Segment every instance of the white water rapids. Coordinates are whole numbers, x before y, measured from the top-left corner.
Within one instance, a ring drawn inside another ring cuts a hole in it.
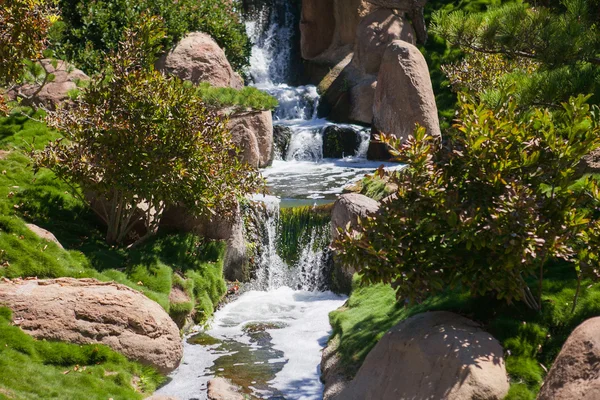
[[[273,0],[247,22],[247,31],[254,44],[249,72],[253,85],[268,92],[279,100],[279,107],[274,113],[275,124],[291,127],[291,138],[287,152],[262,172],[273,195],[257,199],[264,203],[263,222],[263,244],[255,280],[250,286],[253,290],[248,291],[215,313],[208,329],[196,328],[199,333],[184,338],[184,362],[171,374],[169,383],[158,390],[159,394],[175,396],[180,399],[206,399],[207,382],[213,377],[222,375],[242,387],[245,393],[263,399],[307,400],[321,399],[323,388],[319,378],[321,353],[330,333],[328,313],[344,304],[345,298],[328,291],[317,291],[323,288],[325,263],[324,250],[314,247],[319,234],[315,228],[308,243],[301,248],[296,265],[288,266],[277,253],[276,244],[280,202],[332,200],[351,182],[378,168],[382,163],[366,161],[369,134],[366,128],[354,125],[342,125],[357,132],[363,140],[357,152],[340,159],[323,159],[323,131],[331,122],[317,118],[318,96],[316,87],[310,85],[295,87],[287,85],[294,29],[293,1]]]

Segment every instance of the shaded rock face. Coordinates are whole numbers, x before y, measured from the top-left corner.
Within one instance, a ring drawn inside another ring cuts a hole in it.
[[[503,399],[510,389],[503,359],[503,349],[497,340],[481,329],[477,323],[456,314],[447,312],[427,312],[412,317],[400,323],[385,334],[370,352],[351,384],[334,399],[339,400],[387,400],[410,399],[443,399],[452,400],[475,399],[498,400]]]
[[[363,218],[369,215],[375,214],[379,209],[380,203],[364,195],[355,193],[342,194],[335,203],[332,210],[330,227],[332,240],[336,240],[339,237],[338,228],[344,230],[349,222],[351,228],[357,226],[358,218]],[[349,293],[352,285],[352,278],[356,270],[352,267],[346,266],[337,261],[334,254],[333,278],[337,291],[344,293]]]
[[[26,84],[16,88],[8,93],[11,98],[15,99],[19,92],[28,97],[34,96],[28,102],[34,105],[41,105],[53,110],[59,104],[68,100],[68,93],[72,90],[78,89],[77,82],[82,81],[89,80],[89,77],[82,71],[77,69],[66,61],[57,61],[56,69],[52,64],[52,60],[48,59],[44,59],[40,61],[49,74],[53,74],[56,78],[51,82],[46,83],[39,92],[35,94],[39,87],[38,85]]]
[[[192,81],[195,85],[200,82],[207,82],[216,87],[231,87],[240,90],[243,86],[243,81],[239,75],[234,72],[224,52],[210,36],[201,32],[192,32],[187,35],[166,54],[161,57],[157,64],[157,69],[166,73],[174,75],[184,80]]]
[[[304,59],[312,59],[328,49],[332,42],[336,26],[334,14],[334,0],[302,0],[302,6],[300,26],[301,38],[301,54]]]
[[[100,343],[106,345],[132,359],[155,367],[164,374],[171,372],[178,366],[183,354],[183,350],[178,328],[168,315],[158,304],[139,292],[122,285],[111,282],[102,282],[92,279],[59,278],[51,280],[38,280],[12,281],[0,283],[0,303],[9,307],[13,312],[14,323],[27,333],[39,339],[55,340],[83,344]]]
[[[414,132],[416,123],[425,127],[431,136],[441,138],[437,108],[426,61],[418,49],[411,44],[400,40],[396,40],[389,44],[384,54],[378,76],[373,108],[374,120],[374,129],[379,132],[393,135],[404,140]],[[369,158],[374,158],[373,153],[370,149]]]
[[[244,394],[240,393],[239,389],[224,378],[218,377],[219,378],[214,378],[209,381],[207,386],[208,392],[208,400],[245,400]]]
[[[323,400],[331,400],[346,388],[349,384],[349,380],[346,376],[340,354],[338,350],[339,346],[339,337],[335,335],[334,339],[330,340],[327,345],[323,350],[320,366],[321,370],[321,380],[324,384]]]
[[[367,124],[371,124],[373,119],[373,101],[377,85],[376,77],[371,75],[366,75],[363,79],[350,89],[350,101],[351,105],[349,113],[349,120]]]
[[[420,43],[424,44],[427,40],[427,29],[424,14],[424,10],[427,0],[366,0],[369,2],[379,7],[397,10],[401,12],[406,12],[409,16],[415,28],[417,38]]]
[[[538,395],[537,400],[563,400],[572,399],[591,400],[600,398],[600,317],[595,317],[587,320],[576,328],[567,339],[550,370]]]
[[[271,165],[274,156],[273,137],[273,124],[271,111],[249,111],[247,112],[240,112],[229,115],[229,121],[228,126],[231,132],[234,143],[242,150],[241,155],[241,160],[255,167],[262,168]]]
[[[275,125],[273,128],[273,137],[275,158],[285,159],[292,135],[292,129],[288,127],[281,125]]]
[[[347,128],[333,125],[325,128],[323,132],[323,157],[328,158],[342,158],[340,157],[355,155],[359,148],[362,141],[360,133],[351,128]]]
[[[401,16],[396,14],[391,9],[380,9],[375,11],[363,18],[357,30],[356,41],[353,63],[359,67],[361,71],[367,74],[377,75],[382,61],[383,55],[389,43],[395,40],[401,40],[415,45],[415,36],[414,31],[410,22]]]

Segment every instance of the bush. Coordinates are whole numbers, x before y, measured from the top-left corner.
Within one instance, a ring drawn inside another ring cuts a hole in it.
[[[162,43],[162,51],[166,50],[189,32],[201,31],[211,35],[224,50],[232,66],[239,71],[248,64],[251,49],[251,45],[239,16],[240,5],[237,0],[121,0],[58,0],[63,20],[53,27],[52,46],[58,54],[67,58],[89,73],[96,72],[102,69],[103,53],[116,50],[121,42],[126,39],[124,32],[135,25],[144,14],[158,16],[163,19],[167,34]]]
[[[167,205],[182,203],[199,214],[218,211],[226,214],[235,208],[237,197],[255,189],[260,182],[258,174],[250,166],[241,163],[235,155],[237,151],[224,121],[206,107],[196,94],[196,89],[174,77],[165,77],[151,67],[151,49],[162,34],[157,27],[158,19],[152,18],[142,23],[137,32],[127,31],[128,41],[123,43],[120,52],[107,57],[107,72],[92,79],[89,86],[73,104],[48,113],[47,123],[62,133],[66,140],[60,139],[51,143],[42,151],[33,151],[35,171],[47,166],[60,178],[81,187],[84,193],[97,197],[102,206],[93,208],[108,226],[106,240],[110,243],[122,243],[136,223],[143,222],[149,234],[156,232],[163,211]]]
[[[596,212],[600,204],[600,192],[595,182],[587,177],[579,179],[578,166],[582,157],[600,146],[600,110],[587,104],[583,95],[563,104],[562,111],[554,113],[540,109],[522,113],[512,98],[496,109],[474,104],[466,97],[461,98],[459,119],[442,149],[421,127],[403,145],[399,139],[383,137],[398,159],[407,163],[407,168],[390,175],[390,181],[399,185],[394,199],[383,204],[378,215],[362,220],[357,231],[345,232],[334,246],[338,249],[344,262],[360,268],[365,281],[371,283],[392,283],[399,297],[418,302],[449,287],[467,288],[473,295],[483,295],[490,292],[508,302],[523,300],[532,308],[540,310],[544,266],[549,259],[559,258],[571,263],[579,273],[584,269],[593,273],[598,261],[595,249],[600,236],[600,221]],[[529,277],[538,280],[537,298],[533,295],[526,281]]]

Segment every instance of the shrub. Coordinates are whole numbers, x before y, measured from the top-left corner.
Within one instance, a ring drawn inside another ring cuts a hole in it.
[[[158,16],[163,19],[167,34],[162,43],[162,50],[165,50],[191,31],[201,31],[211,35],[224,50],[232,66],[239,71],[249,63],[251,45],[239,16],[240,5],[237,0],[181,0],[177,1],[167,0],[58,0],[63,20],[53,28],[53,40],[52,47],[61,55],[74,62],[89,73],[101,70],[104,53],[118,48],[120,42],[126,39],[124,32],[135,25],[143,14]]]
[[[345,263],[360,267],[365,281],[391,283],[400,298],[420,301],[449,287],[461,287],[476,295],[491,293],[508,302],[523,300],[532,308],[540,310],[545,260],[559,258],[571,262],[579,273],[583,268],[591,272],[597,264],[595,245],[600,238],[600,221],[596,212],[600,203],[600,193],[595,182],[588,177],[579,179],[578,166],[582,157],[600,145],[599,109],[588,105],[583,95],[562,104],[562,111],[554,113],[541,109],[521,113],[513,99],[508,99],[497,109],[475,104],[467,97],[461,98],[459,119],[442,148],[421,127],[403,145],[399,139],[384,137],[397,159],[408,163],[407,168],[390,176],[390,181],[399,185],[394,199],[383,204],[378,215],[362,220],[357,231],[345,232],[335,245]],[[537,299],[532,293],[527,282],[530,277],[539,280]]]
[[[224,121],[206,107],[196,94],[196,89],[173,77],[166,77],[152,69],[152,45],[162,37],[155,18],[149,18],[136,32],[128,31],[128,41],[124,43],[119,53],[114,53],[107,58],[107,72],[96,76],[73,104],[48,113],[47,123],[62,133],[65,138],[52,142],[42,151],[32,152],[35,171],[43,167],[50,168],[60,178],[72,184],[80,185],[84,193],[92,193],[100,199],[101,206],[93,208],[108,226],[106,240],[110,243],[122,243],[137,222],[144,222],[149,234],[155,233],[163,211],[168,204],[182,203],[199,213],[220,211],[226,214],[233,209],[238,197],[254,189],[259,183],[258,174],[235,157],[236,148]]]

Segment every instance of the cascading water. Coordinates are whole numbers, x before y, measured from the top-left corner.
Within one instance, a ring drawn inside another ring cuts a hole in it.
[[[183,399],[206,399],[206,383],[214,376],[224,376],[240,386],[245,393],[264,399],[313,400],[322,398],[322,385],[319,379],[320,352],[327,341],[330,329],[328,313],[344,304],[345,298],[328,291],[326,273],[329,232],[327,221],[314,217],[310,208],[294,211],[282,210],[283,204],[297,199],[333,199],[346,184],[377,168],[381,163],[369,163],[365,158],[369,134],[362,126],[343,125],[363,138],[357,152],[339,159],[323,158],[323,132],[331,123],[316,116],[319,97],[315,86],[290,86],[291,49],[295,29],[294,2],[287,0],[275,0],[261,8],[255,8],[247,24],[247,31],[254,43],[249,74],[253,85],[268,92],[279,100],[279,107],[274,113],[275,123],[291,129],[291,136],[287,152],[263,173],[274,195],[254,199],[262,204],[257,213],[262,237],[254,280],[249,286],[250,290],[216,312],[210,328],[186,339],[184,343],[184,359],[181,366],[171,375],[171,381],[157,392]]]

